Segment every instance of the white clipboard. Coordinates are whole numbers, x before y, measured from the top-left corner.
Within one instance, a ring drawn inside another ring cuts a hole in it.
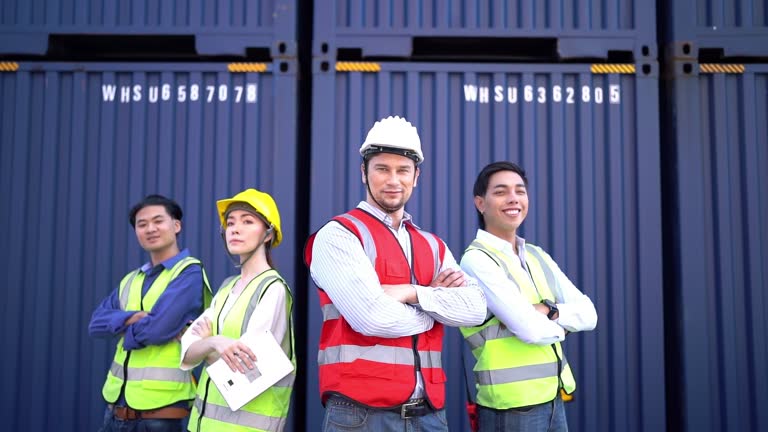
[[[220,359],[207,367],[208,374],[226,401],[232,411],[236,411],[285,377],[294,370],[294,366],[275,339],[270,330],[265,331],[239,339],[253,351],[257,358],[254,369],[248,371],[244,374],[237,371],[233,372],[225,362]]]

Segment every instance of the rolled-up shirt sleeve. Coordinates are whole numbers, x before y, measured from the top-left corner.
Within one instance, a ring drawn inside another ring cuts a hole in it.
[[[484,291],[489,311],[501,321],[516,337],[526,343],[540,345],[547,345],[563,340],[565,335],[562,327],[539,312],[522,295],[518,286],[506,276],[504,270],[482,251],[476,250],[468,250],[462,258],[461,265],[462,269],[477,280]]]
[[[314,240],[310,273],[316,285],[324,290],[340,313],[355,331],[365,335],[391,338],[414,335],[427,331],[433,327],[434,321],[430,315],[414,306],[403,304],[384,293],[375,271],[356,236],[337,222],[330,222],[318,231]]]

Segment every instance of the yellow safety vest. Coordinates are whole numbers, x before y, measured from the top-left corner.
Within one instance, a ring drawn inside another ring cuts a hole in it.
[[[180,343],[174,339],[162,345],[154,345],[126,352],[123,347],[124,336],[118,342],[113,362],[102,390],[103,398],[110,403],[116,403],[124,386],[124,397],[129,406],[138,410],[151,410],[194,398],[195,388],[191,372],[179,370],[179,361],[181,349]],[[121,310],[150,310],[171,281],[190,265],[202,265],[198,258],[186,257],[175,264],[172,268],[163,270],[154,281],[142,300],[142,288],[145,276],[140,270],[132,271],[121,280],[119,291]],[[210,303],[212,295],[204,270],[202,270],[204,288],[202,294],[205,309]]]
[[[285,427],[295,375],[294,371],[277,383],[236,411],[231,410],[216,386],[209,378],[206,367],[202,374],[196,397],[189,420],[189,430],[195,431],[281,431]],[[212,333],[238,340],[246,330],[252,313],[270,285],[276,282],[284,285],[287,293],[286,306],[289,321],[287,330],[281,344],[284,351],[291,359],[295,367],[296,363],[293,339],[293,324],[291,316],[293,299],[287,284],[273,268],[262,273],[251,281],[243,290],[232,308],[225,317],[223,328],[218,328],[218,319],[212,320]],[[235,283],[240,279],[239,275],[224,281],[213,302],[214,316],[218,317],[221,313],[228,296]]]
[[[575,390],[575,381],[559,342],[549,345],[535,345],[526,343],[517,338],[498,318],[493,317],[481,326],[460,329],[465,339],[470,346],[477,361],[474,370],[477,383],[477,401],[479,405],[495,409],[507,409],[540,404],[555,399],[561,387],[568,395]],[[526,261],[531,276],[517,263],[497,249],[476,238],[466,251],[479,250],[485,253],[505,271],[507,277],[517,285],[529,303],[534,304],[544,299],[562,302],[562,296],[550,263],[551,259],[543,250],[531,244],[526,244]]]

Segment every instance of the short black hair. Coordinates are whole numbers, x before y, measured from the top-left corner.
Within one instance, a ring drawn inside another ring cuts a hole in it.
[[[146,195],[142,200],[132,207],[129,213],[129,221],[131,226],[135,228],[135,222],[137,213],[145,207],[159,205],[165,207],[166,211],[173,219],[181,221],[183,216],[183,212],[179,204],[173,200],[157,194]]]
[[[528,186],[528,181],[524,169],[518,165],[514,163],[506,161],[499,161],[488,164],[484,167],[478,175],[473,187],[473,196],[478,197],[484,197],[490,184],[490,178],[495,174],[502,171],[511,171],[517,173],[522,179],[526,187]],[[482,214],[476,209],[478,217],[478,224],[481,229],[485,229],[485,222]]]

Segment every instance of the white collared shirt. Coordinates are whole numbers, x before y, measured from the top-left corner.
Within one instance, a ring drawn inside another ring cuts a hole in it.
[[[461,267],[467,273],[478,280],[485,293],[489,312],[494,315],[519,339],[529,344],[547,345],[564,339],[564,330],[571,332],[585,331],[594,329],[597,321],[597,315],[592,301],[577,289],[555,263],[552,270],[563,294],[563,303],[558,303],[559,316],[557,320],[551,321],[544,315],[536,311],[514,282],[508,278],[504,270],[482,251],[470,250],[465,253],[461,261]],[[515,254],[515,247],[509,242],[480,229],[475,238],[499,250],[528,272],[525,260],[525,239],[516,236],[517,249],[519,253]]]

